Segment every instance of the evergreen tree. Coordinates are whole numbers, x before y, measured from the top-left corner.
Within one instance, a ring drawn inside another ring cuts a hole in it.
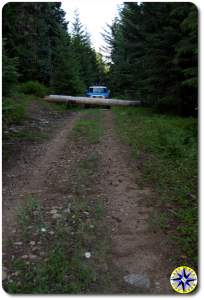
[[[197,10],[195,6],[189,3],[142,3],[140,4],[129,2],[124,4],[119,17],[115,20],[104,35],[110,49],[110,55],[111,65],[110,70],[111,88],[115,95],[124,96],[128,98],[140,98],[148,105],[152,105],[157,107],[164,111],[173,110],[181,114],[194,114],[197,100]]]
[[[90,36],[87,31],[81,23],[80,20],[78,11],[76,11],[75,14],[75,19],[73,24],[72,37],[72,50],[75,55],[76,61],[78,65],[80,74],[80,78],[84,85],[84,89],[90,85],[97,81],[97,63],[95,50],[92,49],[91,45]]]
[[[9,58],[6,52],[5,47],[5,42],[3,39],[2,52],[2,94],[3,96],[7,96],[10,95],[12,90],[14,89],[17,82],[18,77],[17,64],[18,63],[16,58]]]
[[[19,64],[18,70],[19,72],[19,81],[22,82],[33,80],[38,81],[50,87],[52,91],[61,94],[84,94],[86,87],[90,84],[94,83],[97,79],[97,61],[95,51],[92,49],[89,35],[82,25],[78,15],[76,18],[72,35],[68,31],[65,19],[65,13],[61,8],[61,3],[57,2],[32,2],[28,3],[25,2],[21,3],[9,3],[4,6],[3,13],[3,37],[7,40],[6,49],[9,60],[17,56]]]

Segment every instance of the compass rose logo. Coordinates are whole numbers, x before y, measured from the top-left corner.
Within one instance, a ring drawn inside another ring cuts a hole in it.
[[[189,293],[193,291],[197,285],[197,276],[194,270],[186,266],[182,266],[177,268],[172,272],[170,279],[170,282],[174,290],[179,293]]]

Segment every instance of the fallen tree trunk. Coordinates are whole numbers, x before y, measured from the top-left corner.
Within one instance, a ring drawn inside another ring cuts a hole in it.
[[[127,100],[111,99],[95,98],[81,97],[77,97],[61,95],[49,95],[44,98],[46,101],[56,103],[72,103],[89,105],[106,106],[139,106],[141,105],[141,101],[131,101]]]

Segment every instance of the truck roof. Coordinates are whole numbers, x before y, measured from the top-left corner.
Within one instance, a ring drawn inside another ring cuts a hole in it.
[[[105,86],[89,86],[89,88],[108,88]]]

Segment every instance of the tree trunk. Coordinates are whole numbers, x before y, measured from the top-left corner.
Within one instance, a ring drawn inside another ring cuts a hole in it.
[[[81,97],[77,97],[61,95],[49,95],[44,98],[46,101],[56,103],[72,103],[89,105],[106,106],[139,106],[141,105],[141,101],[137,100],[138,101],[121,100],[117,99],[111,99],[95,98]]]

